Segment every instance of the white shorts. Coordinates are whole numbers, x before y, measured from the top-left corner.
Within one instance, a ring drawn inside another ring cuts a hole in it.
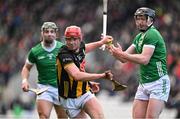
[[[61,105],[61,104],[58,97],[58,88],[52,87],[54,86],[39,84],[37,84],[38,88],[43,88],[48,87],[48,90],[41,94],[37,96],[37,100],[45,100],[50,102],[56,105]]]
[[[170,81],[168,75],[166,75],[160,78],[160,79],[153,82],[141,84],[139,84],[135,97],[135,99],[146,100],[150,100],[148,99],[152,98],[159,100],[162,100],[166,102],[167,102],[169,96],[170,88]]]
[[[61,97],[60,96],[60,100],[62,104],[62,105],[66,111],[67,115],[71,118],[76,117],[81,111],[81,110],[86,102],[92,98],[94,97],[94,93],[93,95],[89,90],[88,92],[81,96],[77,98],[71,98],[65,99]]]

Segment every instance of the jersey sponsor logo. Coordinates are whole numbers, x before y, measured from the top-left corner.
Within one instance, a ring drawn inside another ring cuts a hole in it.
[[[46,57],[44,56],[38,56],[38,60],[44,59]]]
[[[64,58],[63,61],[64,62],[72,61],[72,59],[70,58]]]
[[[144,76],[146,79],[150,79],[150,77],[148,76]]]

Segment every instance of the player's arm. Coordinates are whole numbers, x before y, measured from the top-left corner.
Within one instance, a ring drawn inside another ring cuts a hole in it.
[[[154,52],[154,48],[152,47],[148,47],[144,46],[143,49],[142,53],[140,54],[131,54],[127,52],[123,52],[121,53],[121,57],[131,62],[139,64],[147,65],[149,63],[150,59]]]
[[[125,52],[130,54],[134,54],[135,52],[135,46],[133,44],[129,46],[129,47]]]
[[[30,71],[33,65],[29,64],[26,62],[23,67],[21,72],[22,82],[21,89],[22,87],[23,91],[28,91],[29,86],[28,81],[27,82],[30,72]]]
[[[134,54],[135,52],[135,46],[133,44],[129,46],[129,48],[124,52],[130,54]],[[128,60],[124,58],[120,57],[118,57],[118,60],[122,62],[123,63],[128,62]]]
[[[104,44],[108,44],[108,43],[113,41],[113,38],[111,36],[107,36],[103,38],[99,41],[94,42],[86,44],[85,46],[86,52],[85,50],[86,53],[90,52],[99,47],[100,47]]]
[[[66,64],[64,67],[64,68],[69,75],[73,77],[74,80],[83,81],[89,81],[98,79],[103,78],[111,79],[112,78],[112,74],[111,72],[105,73],[95,74],[97,73],[88,73],[80,71],[78,67],[73,63],[69,63],[71,64]]]

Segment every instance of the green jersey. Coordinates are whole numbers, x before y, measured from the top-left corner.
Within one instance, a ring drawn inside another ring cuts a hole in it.
[[[32,64],[36,64],[37,69],[38,73],[38,83],[43,84],[48,84],[52,86],[57,87],[57,81],[56,64],[56,57],[61,46],[63,46],[63,43],[59,42],[60,41],[55,41],[55,45],[51,48],[49,49],[45,48],[43,44],[41,43],[37,44],[36,46],[31,49],[28,55],[28,60],[27,58],[28,63]]]
[[[146,65],[140,65],[140,83],[146,83],[151,82],[157,80],[161,77],[167,74],[167,70],[166,53],[166,48],[165,43],[161,35],[156,29],[154,26],[151,26],[146,32],[142,32],[137,35],[133,41],[133,43],[135,47],[135,49],[138,54],[142,53],[143,46],[144,47],[150,47],[154,48],[154,52],[148,64]]]

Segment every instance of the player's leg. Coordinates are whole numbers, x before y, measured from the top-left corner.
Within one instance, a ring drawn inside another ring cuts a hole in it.
[[[54,104],[53,103],[54,99],[53,101],[52,92],[51,94],[52,87],[46,85],[40,84],[38,84],[38,88],[40,89],[48,87],[48,90],[43,93],[39,95],[37,95],[37,109],[39,116],[40,119],[46,119],[50,117],[50,115],[52,108]]]
[[[97,99],[96,97],[93,97],[87,101],[84,105],[83,109],[91,118],[96,119],[104,119],[105,118],[104,115],[103,110],[101,105]]]
[[[68,117],[65,111],[62,106],[58,105],[54,105],[54,106],[58,119],[63,119],[61,118],[65,119],[68,119]]]
[[[146,118],[150,119],[154,119],[159,118],[159,116],[162,111],[164,107],[164,101],[155,99],[150,99],[149,102],[147,109],[146,116]]]
[[[41,99],[37,100],[37,109],[39,116],[40,119],[46,119],[50,117],[50,115],[53,105],[52,103],[46,100],[42,100]]]
[[[68,119],[68,117],[64,109],[61,104],[62,104],[59,100],[58,96],[59,98],[58,93],[58,89],[54,87],[51,87],[49,91],[50,91],[52,99],[53,99],[53,102],[54,106],[58,119]]]
[[[88,119],[88,116],[82,109],[81,112],[74,118],[79,119]]]
[[[145,118],[146,116],[146,112],[148,104],[148,100],[149,98],[147,93],[145,93],[144,88],[144,86],[140,84],[138,87],[135,97],[133,104],[132,115],[133,119]]]
[[[147,109],[146,117],[149,118],[159,118],[159,116],[161,113],[164,107],[165,103],[168,99],[170,90],[170,83],[169,78],[166,74],[165,76],[161,77],[159,80],[155,81],[148,85],[150,92],[150,96],[149,103]]]
[[[143,100],[135,99],[133,103],[133,109],[132,113],[133,119],[141,119],[139,118],[144,119],[146,116],[146,112],[148,104],[148,101],[147,100]]]

